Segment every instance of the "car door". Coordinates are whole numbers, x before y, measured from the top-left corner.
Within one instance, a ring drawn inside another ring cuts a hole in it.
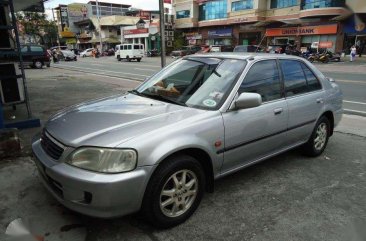
[[[32,63],[32,56],[30,54],[29,46],[25,45],[23,46],[21,46],[21,50],[22,58],[24,64],[27,65]]]
[[[306,141],[310,136],[321,111],[323,108],[324,102],[322,97],[324,94],[320,83],[314,74],[307,66],[304,62],[297,60],[287,59],[279,60],[284,82],[286,99],[289,109],[288,132],[288,145],[296,145]]]
[[[288,114],[288,109],[286,101],[283,94],[283,89],[280,77],[277,60],[274,59],[270,60],[263,60],[255,63],[251,66],[238,91],[238,95],[245,92],[259,93],[262,97],[262,105],[254,108],[235,110],[226,112],[222,114],[225,128],[225,137],[224,160],[222,171],[224,173],[248,164],[267,156],[281,149],[285,144]]]

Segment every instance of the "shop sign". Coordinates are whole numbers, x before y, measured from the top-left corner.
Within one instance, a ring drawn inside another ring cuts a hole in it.
[[[137,17],[139,17],[144,20],[150,20],[150,12],[148,11],[139,11],[139,14],[137,14]]]
[[[318,47],[321,48],[333,48],[333,42],[331,41],[327,41],[325,42],[319,42]]]
[[[87,6],[86,4],[75,3],[67,5],[68,13],[68,18],[69,18],[71,22],[75,22],[83,20],[87,18],[88,10]]]
[[[195,35],[190,35],[186,36],[186,39],[189,40],[193,40],[202,39],[202,35],[201,34],[197,34]]]
[[[123,33],[125,35],[131,35],[144,34],[149,32],[149,29],[147,28],[144,28],[140,29],[136,29],[124,30]]]
[[[232,35],[232,28],[228,28],[224,29],[220,29],[211,31],[208,31],[208,37],[214,38],[217,37],[231,37]]]
[[[266,36],[281,36],[302,35],[310,35],[331,34],[336,34],[337,32],[337,26],[336,24],[334,25],[314,26],[299,27],[283,28],[267,29],[266,32]]]

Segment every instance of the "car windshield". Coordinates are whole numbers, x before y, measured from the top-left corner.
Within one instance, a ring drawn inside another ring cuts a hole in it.
[[[217,110],[225,100],[237,78],[242,72],[246,64],[246,60],[228,59],[193,57],[177,61],[162,70],[145,82],[132,93],[150,98],[185,106],[202,109],[213,110]]]

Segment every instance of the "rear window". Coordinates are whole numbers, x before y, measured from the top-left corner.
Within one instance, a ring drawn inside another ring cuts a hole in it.
[[[134,49],[141,49],[141,46],[139,45],[134,45]]]
[[[43,52],[44,51],[42,47],[38,46],[30,46],[31,53],[32,52]]]

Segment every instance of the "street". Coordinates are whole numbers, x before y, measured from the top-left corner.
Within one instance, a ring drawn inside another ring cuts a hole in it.
[[[365,204],[366,188],[366,117],[351,115],[344,115],[324,153],[316,158],[303,157],[298,150],[288,152],[216,181],[214,194],[206,193],[200,206],[196,212],[187,222],[174,228],[166,230],[155,229],[145,222],[139,213],[124,217],[107,220],[88,217],[71,211],[61,205],[49,194],[40,181],[36,167],[33,161],[30,147],[31,139],[41,128],[26,129],[20,132],[23,148],[22,154],[18,157],[9,157],[0,162],[0,227],[0,240],[8,240],[4,232],[8,224],[19,217],[24,221],[31,224],[33,233],[43,237],[45,241],[96,241],[145,240],[150,241],[177,240],[246,240],[259,241],[298,240],[307,241],[311,240],[324,241],[364,240],[365,239],[352,239],[363,234],[366,221],[366,208]],[[91,99],[116,94],[132,88],[142,82],[127,79],[72,71],[52,67],[48,69],[27,69],[28,85],[33,113],[44,123],[52,114],[65,107]],[[77,62],[78,65],[90,66],[94,59],[87,59]],[[121,67],[126,65],[138,67],[136,63],[128,63],[122,62]],[[74,62],[59,64],[71,67]],[[103,61],[112,63],[113,59],[104,58]],[[110,68],[101,66],[99,70]]]
[[[325,64],[315,64],[323,73],[325,76],[334,78],[341,87],[344,94],[344,105],[345,113],[349,113],[353,114],[366,116],[366,96],[365,92],[366,84],[366,59],[364,56],[361,60],[353,63],[348,62],[348,59],[343,62],[338,63],[336,62]],[[106,75],[110,76],[137,80],[141,81],[160,70],[160,57],[147,58],[142,58],[142,62],[130,62],[124,61],[118,62],[112,55],[111,57],[91,58],[79,58],[78,61],[64,62],[60,62],[60,64],[53,65],[54,67],[81,72],[93,73],[102,77]],[[168,56],[167,57],[167,65],[175,60]]]

